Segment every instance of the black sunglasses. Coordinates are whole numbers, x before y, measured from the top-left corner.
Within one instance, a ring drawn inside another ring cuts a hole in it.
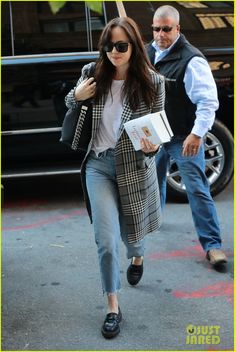
[[[161,30],[166,33],[169,33],[173,28],[174,27],[164,26],[162,27],[152,26],[152,30],[158,32],[162,31]]]
[[[129,43],[127,42],[122,42],[121,41],[114,43],[110,42],[105,45],[104,44],[103,50],[106,52],[111,52],[113,50],[114,46],[116,50],[121,53],[127,52]]]

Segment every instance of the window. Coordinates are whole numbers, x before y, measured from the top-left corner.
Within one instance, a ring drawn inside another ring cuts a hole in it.
[[[106,11],[101,15],[91,10],[86,6],[84,1],[69,1],[55,14],[53,14],[47,1],[14,1],[2,3],[2,19],[1,23],[2,29],[2,56],[11,55],[27,55],[38,54],[92,51],[97,49],[97,45],[99,37],[107,21],[107,16]],[[113,17],[117,17],[117,11],[115,2],[106,4],[107,12]],[[10,8],[12,11],[12,37],[13,41],[11,41]],[[11,50],[13,45],[14,51]]]
[[[12,55],[11,35],[10,18],[10,6],[9,2],[2,2],[1,5],[2,6],[1,11],[1,50],[2,56],[8,56]]]
[[[228,2],[214,1],[208,1],[204,2],[196,1],[191,2],[189,1],[185,1],[183,2],[176,2],[180,5],[186,8],[209,8],[207,7],[214,8],[227,8],[232,7],[232,4]]]
[[[210,61],[209,64],[212,71],[217,71],[222,69],[223,70],[229,69],[231,68],[231,64],[220,60],[221,61]]]
[[[209,7],[207,5],[203,3],[198,1],[193,1],[195,2],[178,2],[178,4],[186,8],[205,8]]]
[[[196,14],[197,19],[198,18],[202,25],[204,29],[208,29],[225,28],[229,26],[234,26],[233,14],[222,14],[218,13],[214,14],[212,13],[208,13],[206,14]]]
[[[229,8],[233,7],[233,1],[209,1],[208,4],[209,7],[217,9],[215,8]]]

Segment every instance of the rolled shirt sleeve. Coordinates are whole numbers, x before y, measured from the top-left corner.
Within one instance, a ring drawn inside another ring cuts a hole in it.
[[[186,92],[188,96],[192,103],[196,104],[196,117],[193,128],[191,132],[196,135],[202,137],[210,130],[214,122],[215,116],[215,112],[219,106],[218,98],[217,89],[210,67],[208,63],[204,58],[198,57],[193,57],[188,64],[185,72],[184,81]]]

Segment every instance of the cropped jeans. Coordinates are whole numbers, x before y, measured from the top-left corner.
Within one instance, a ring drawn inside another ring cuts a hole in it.
[[[191,209],[193,219],[200,243],[206,252],[213,248],[221,248],[220,228],[214,203],[210,193],[209,185],[205,173],[204,144],[201,145],[197,155],[186,157],[182,155],[183,138],[173,138],[171,142],[165,143],[159,152],[156,156],[156,161],[161,201],[161,207],[164,207],[166,199],[166,191],[167,171],[169,167],[170,158],[172,157],[175,161],[178,167],[180,174],[185,185],[188,198]]]
[[[130,245],[127,240],[127,234],[121,208],[118,188],[116,178],[114,150],[109,149],[96,156],[93,150],[89,155],[86,166],[86,183],[91,206],[94,229],[95,241],[97,245],[99,262],[103,292],[109,294],[117,293],[121,286],[120,279],[119,254],[119,243],[121,238],[126,246],[127,258],[131,258],[134,256],[144,256],[144,240]]]

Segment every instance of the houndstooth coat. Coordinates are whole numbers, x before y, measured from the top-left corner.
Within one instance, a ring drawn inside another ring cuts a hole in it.
[[[133,112],[127,102],[125,102],[122,114],[118,140],[115,149],[115,159],[117,180],[122,210],[127,227],[128,243],[134,243],[140,241],[147,234],[159,228],[161,224],[161,215],[160,200],[155,161],[154,156],[148,156],[141,151],[135,151],[129,138],[124,129],[124,123],[131,119],[135,119],[152,112],[160,111],[164,109],[165,92],[165,86],[163,77],[151,70],[151,76],[157,91],[157,98],[155,103],[151,108],[146,106],[142,101],[137,111]],[[104,106],[105,100],[104,97],[99,103],[93,105],[92,137],[86,154],[82,163],[81,172],[84,195],[88,212],[92,223],[92,216],[90,204],[86,186],[85,170],[87,157],[90,151],[98,130]],[[77,103],[74,96],[75,87],[68,94],[65,99],[66,104],[69,109],[75,107]],[[94,63],[91,63],[83,67],[81,76],[76,86],[80,84],[86,77],[91,68]]]

